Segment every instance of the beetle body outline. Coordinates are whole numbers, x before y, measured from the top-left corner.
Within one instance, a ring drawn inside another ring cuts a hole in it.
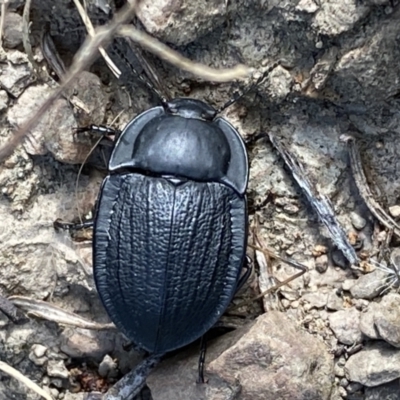
[[[216,111],[204,102],[192,99],[176,99],[161,106],[154,107],[140,114],[127,124],[117,140],[109,162],[109,174],[104,180],[98,199],[94,221],[93,260],[94,276],[98,292],[110,317],[119,329],[138,346],[154,354],[162,354],[183,347],[200,337],[214,325],[229,305],[236,290],[245,257],[247,240],[247,203],[245,193],[248,181],[248,164],[246,148],[238,132],[224,119],[216,116]]]

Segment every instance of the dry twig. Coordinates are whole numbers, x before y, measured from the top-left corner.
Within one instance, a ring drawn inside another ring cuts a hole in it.
[[[132,0],[122,9],[106,27],[102,27],[97,30],[96,35],[92,38],[87,38],[75,56],[69,72],[61,84],[46,100],[39,109],[34,112],[29,118],[16,132],[12,138],[4,146],[0,148],[0,162],[10,156],[16,147],[33,127],[34,128],[51,105],[76,78],[90,63],[96,56],[98,47],[106,44],[110,41],[120,25],[131,19],[136,3]]]
[[[131,25],[124,25],[118,29],[118,34],[129,38],[143,48],[151,52],[166,61],[183,70],[191,73],[207,80],[218,82],[228,82],[237,79],[244,79],[250,75],[252,71],[250,68],[240,64],[232,68],[224,69],[215,69],[204,65],[200,63],[194,62],[184,57],[161,42],[160,42],[144,32],[138,30]]]
[[[81,4],[79,0],[74,0],[74,3],[88,32],[89,36],[92,37],[95,35],[95,31],[93,26],[87,13],[83,6]],[[103,58],[109,68],[118,79],[122,73],[110,58],[106,52],[103,46],[99,46],[99,51]]]
[[[144,386],[147,378],[153,368],[160,362],[161,356],[151,355],[140,363],[136,368],[127,374],[116,383],[104,396],[104,400],[132,400],[140,391]]]
[[[352,266],[359,262],[356,252],[350,243],[342,227],[337,219],[330,201],[327,197],[319,193],[316,187],[311,183],[306,174],[302,165],[288,149],[281,143],[271,134],[269,134],[270,141],[278,151],[291,171],[295,180],[303,191],[312,206],[316,212],[320,220],[326,227],[330,235],[332,240],[345,256]]]
[[[31,380],[25,376],[23,374],[6,363],[2,361],[0,361],[0,370],[21,382],[22,383],[42,397],[47,400],[53,400],[53,397],[48,393]]]
[[[0,26],[0,47],[2,47],[2,41],[4,28],[6,13],[7,15],[7,9],[9,1],[10,0],[3,0],[1,6]]]
[[[66,311],[59,307],[47,302],[22,296],[12,296],[7,299],[10,301],[16,306],[24,310],[28,316],[32,316],[65,325],[73,326],[84,329],[97,330],[114,330],[117,328],[112,324],[103,324],[94,322],[86,319],[76,314]]]
[[[380,223],[393,232],[396,236],[400,237],[400,227],[386,212],[374,197],[370,188],[369,187],[363,168],[359,151],[355,141],[354,137],[346,135],[342,135],[340,139],[348,144],[351,168],[352,170],[354,180],[361,196],[370,211]]]

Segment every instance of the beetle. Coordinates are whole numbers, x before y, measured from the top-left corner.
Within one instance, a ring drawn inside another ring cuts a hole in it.
[[[236,129],[207,104],[196,99],[176,99],[141,113],[124,128],[115,144],[108,166],[109,173],[103,182],[97,203],[94,220],[93,263],[95,283],[102,302],[112,321],[136,345],[152,354],[159,355],[178,349],[198,339],[216,323],[228,306],[239,285],[242,267],[245,261],[247,234],[247,216],[246,191],[248,180],[248,161],[245,145]]]

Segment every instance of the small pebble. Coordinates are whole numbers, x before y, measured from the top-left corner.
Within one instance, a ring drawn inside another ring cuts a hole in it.
[[[117,370],[117,365],[115,361],[108,355],[105,355],[105,356],[101,362],[98,369],[99,375],[103,377],[116,377],[118,373]]]
[[[400,205],[394,205],[396,206],[389,207],[389,212],[393,218],[396,218],[400,216]]]
[[[322,255],[322,254],[326,254],[328,251],[327,247],[322,245],[316,245],[313,250],[312,253],[314,257],[318,257]]]
[[[317,257],[315,261],[315,267],[317,271],[317,272],[322,273],[326,272],[326,271],[328,267],[328,257],[326,254],[322,254],[322,255]]]
[[[34,344],[33,346],[32,344],[31,350],[34,354],[36,357],[40,358],[44,356],[48,348],[40,344]]]
[[[350,215],[351,222],[355,229],[360,230],[362,230],[366,225],[367,221],[357,213],[355,212],[351,212]]]
[[[47,374],[51,377],[64,379],[68,379],[69,375],[69,372],[65,366],[63,361],[61,360],[58,361],[54,360],[50,360],[48,361],[47,370]]]
[[[346,378],[342,378],[340,381],[339,385],[340,383],[340,387],[341,386],[345,388],[348,386],[349,382]]]
[[[350,291],[350,290],[354,285],[356,281],[353,279],[347,279],[342,283],[342,287],[343,291]]]
[[[352,393],[358,392],[358,391],[362,390],[363,387],[364,386],[357,382],[351,382],[347,384],[346,391],[351,394]]]

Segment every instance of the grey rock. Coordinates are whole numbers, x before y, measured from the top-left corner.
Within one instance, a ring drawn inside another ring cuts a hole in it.
[[[46,347],[39,344],[34,344],[31,348],[31,350],[28,357],[34,364],[38,366],[42,366],[46,363],[48,359],[45,355],[47,349]]]
[[[360,276],[357,280],[355,284],[351,287],[350,292],[353,297],[361,299],[373,299],[381,293],[384,288],[383,283],[387,277],[387,273],[379,269],[377,269],[372,272],[368,274]]]
[[[54,101],[51,107],[34,129],[30,132],[24,145],[27,152],[32,155],[43,155],[49,152],[53,154],[56,159],[60,161],[74,163],[84,161],[91,147],[88,141],[83,141],[74,139],[73,131],[76,126],[76,121],[71,107],[66,99],[60,98]],[[45,85],[31,86],[22,94],[14,106],[9,110],[7,115],[9,122],[15,126],[20,126],[26,119],[26,115],[28,115],[40,106],[45,98],[50,95],[52,89]]]
[[[6,91],[4,90],[0,90],[0,112],[6,109],[8,104],[8,96]]]
[[[368,387],[373,387],[387,383],[399,378],[400,376],[400,351],[383,342],[378,342],[366,346],[366,347],[354,355],[350,356],[345,366],[346,375],[349,381],[360,383]]]
[[[279,396],[281,384],[285,387],[287,398],[300,398],[307,393],[310,397],[328,398],[331,388],[331,383],[327,381],[332,378],[333,367],[332,360],[325,351],[321,343],[299,329],[287,318],[279,312],[271,312],[258,318],[254,326],[235,344],[210,364],[210,370],[229,382],[234,382],[235,378],[238,378],[243,387],[242,394],[244,399],[273,399]],[[311,374],[307,380],[308,384],[304,386],[297,378],[304,373],[309,373],[303,368],[309,362],[318,362],[318,375]],[[277,365],[285,366],[285,372]],[[275,357],[276,351],[280,352],[279,357]],[[290,365],[297,366],[291,370]],[[282,346],[282,342],[287,344]],[[318,379],[321,379],[317,385]]]
[[[22,18],[19,14],[12,12],[8,12],[5,19],[3,36],[4,46],[7,48],[14,48],[22,44]]]
[[[390,293],[383,297],[378,309],[374,314],[374,323],[378,333],[380,337],[393,346],[400,348],[400,294]]]
[[[63,352],[72,358],[91,358],[95,360],[101,361],[105,355],[111,353],[114,348],[114,336],[108,332],[92,331],[80,329],[68,330],[63,331],[61,338],[61,351]]]
[[[56,378],[64,379],[68,379],[69,375],[69,372],[65,366],[64,362],[62,360],[56,361],[58,360],[49,360],[47,366],[47,372],[48,376]]]
[[[288,70],[280,66],[278,66],[272,71],[268,77],[268,96],[278,103],[283,101],[291,91],[291,87],[293,83],[293,78]],[[288,212],[288,205],[285,206],[285,211],[292,215],[292,212]],[[298,207],[297,210],[294,214],[298,213]]]
[[[198,37],[217,27],[224,22],[224,18],[227,12],[227,3],[216,0],[209,1],[201,0],[196,2],[173,0],[159,0],[155,1],[149,0],[141,1],[138,7],[137,14],[139,18],[149,32],[163,40],[178,45],[182,45],[190,43]]]
[[[13,96],[16,97],[20,96],[23,91],[34,81],[32,65],[28,61],[27,56],[23,53],[17,50],[11,50],[6,53],[6,59],[0,60],[1,69],[0,82],[1,87]]]
[[[64,396],[63,400],[83,400],[87,399],[87,393],[71,393],[67,391]]]
[[[395,380],[395,381],[382,385],[372,388],[365,388],[365,400],[400,400],[400,380]]]
[[[380,305],[377,303],[371,302],[366,310],[360,314],[360,329],[364,335],[372,339],[378,339],[381,338],[375,325],[375,315],[380,312]]]
[[[327,303],[326,305],[329,310],[337,311],[343,309],[343,299],[339,296],[337,295],[336,290],[333,290],[328,294]]]
[[[302,297],[303,300],[309,303],[312,308],[322,308],[326,306],[327,302],[328,294],[321,291],[316,291],[318,292],[313,292],[304,294]]]
[[[67,391],[65,394],[64,399],[62,400],[85,400],[86,397],[87,399],[87,393],[71,393]]]
[[[397,218],[400,216],[400,206],[398,205],[394,205],[396,206],[389,207],[388,209],[392,217]]]
[[[39,344],[34,344],[31,348],[31,350],[34,354],[36,357],[40,358],[44,356],[45,355],[47,351],[47,347]]]
[[[313,24],[316,29],[322,34],[333,36],[338,35],[353,28],[358,21],[366,16],[369,10],[369,7],[359,3],[354,0],[347,0],[343,1],[333,0],[329,0],[322,3],[320,8],[315,16]]]
[[[108,355],[106,355],[101,362],[98,369],[99,375],[103,377],[108,377],[112,378],[117,376],[118,372],[117,369],[117,365],[115,361]]]
[[[323,399],[329,399],[333,380],[333,361],[322,342],[299,328],[282,313],[272,311],[259,317],[256,322],[245,328],[219,338],[211,344],[206,358],[210,361],[207,368],[206,378],[210,380],[208,384],[200,386],[193,383],[196,378],[197,352],[195,348],[190,354],[191,358],[181,356],[164,362],[160,366],[147,380],[154,400],[180,399],[217,399],[217,387],[221,397],[223,387],[225,395],[230,393],[226,388],[235,386],[235,381],[242,386],[241,399],[266,400],[274,400],[281,397],[281,389],[285,387],[285,399],[300,399],[305,397]],[[310,371],[309,364],[318,365]],[[221,386],[224,381],[226,386]]]
[[[316,1],[312,0],[300,0],[296,7],[297,10],[304,12],[310,13],[310,14],[314,13],[319,9],[319,5]]]
[[[347,385],[346,389],[347,393],[351,393],[349,394],[355,393],[362,390],[364,386],[359,383],[355,382],[351,382]]]
[[[347,279],[343,281],[342,285],[342,289],[345,291],[350,291],[352,287],[353,287],[356,282],[356,280],[352,279]]]
[[[329,262],[328,257],[326,254],[322,254],[321,256],[316,257],[315,262],[315,266],[316,270],[320,273],[323,273],[327,271],[328,265]]]
[[[342,343],[348,345],[352,345],[361,342],[362,338],[362,334],[359,326],[360,316],[360,312],[354,308],[350,308],[332,313],[329,317],[329,321],[330,327],[333,331],[337,339]]]
[[[367,221],[357,213],[355,212],[351,212],[350,215],[351,221],[353,226],[358,230],[362,230],[366,225]]]
[[[347,387],[349,383],[347,379],[345,378],[341,378],[343,379],[340,379],[339,385],[342,387],[346,388]]]

